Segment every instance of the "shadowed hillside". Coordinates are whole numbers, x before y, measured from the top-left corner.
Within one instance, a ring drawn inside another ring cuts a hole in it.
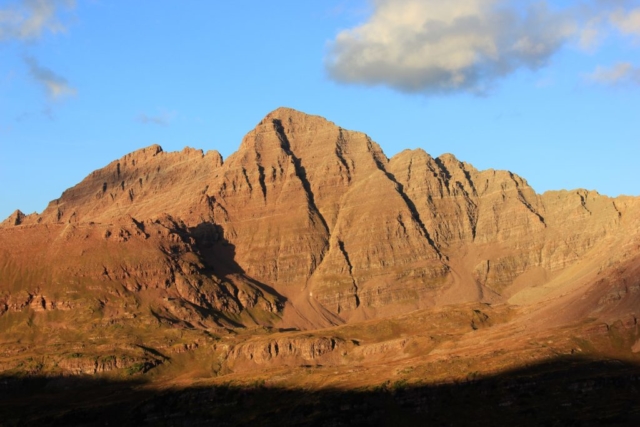
[[[454,383],[440,384],[409,385],[402,382],[383,382],[376,386],[354,390],[325,389],[311,390],[274,388],[259,382],[246,386],[227,384],[203,384],[191,387],[157,390],[141,381],[111,381],[86,378],[53,377],[29,378],[3,377],[0,383],[0,413],[4,425],[165,425],[169,426],[214,425],[453,425],[485,426],[500,425],[562,426],[637,425],[640,421],[640,366],[616,360],[592,360],[576,357],[567,357],[486,377],[474,377]]]

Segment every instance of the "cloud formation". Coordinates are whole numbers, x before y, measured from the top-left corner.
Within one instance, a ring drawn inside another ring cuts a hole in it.
[[[157,115],[149,115],[142,113],[137,116],[136,120],[143,124],[153,124],[163,126],[168,126],[174,114],[164,113]]]
[[[550,10],[544,2],[497,0],[462,0],[452,1],[430,0],[373,0],[374,11],[368,22],[340,33],[332,43],[326,64],[330,76],[339,82],[389,86],[400,91],[412,93],[438,93],[469,92],[481,94],[489,90],[495,81],[521,68],[536,69],[544,65],[575,31],[574,23],[564,14]]]
[[[583,22],[579,31],[579,45],[586,50],[593,51],[605,39],[616,33],[628,36],[636,37],[640,36],[640,7],[632,8],[633,0],[597,0],[589,7],[575,8],[576,20],[582,19],[586,22]]]
[[[596,49],[601,43],[605,37],[606,17],[600,14],[592,17],[586,21],[578,31],[578,44],[584,51],[595,51]]]
[[[29,68],[29,72],[36,82],[44,88],[48,96],[53,100],[68,96],[73,96],[77,94],[77,90],[71,86],[69,84],[65,78],[55,73],[51,70],[42,66],[32,57],[26,57],[25,62]]]
[[[443,94],[464,92],[484,95],[501,79],[520,69],[535,70],[547,64],[556,52],[568,43],[591,52],[595,51],[607,37],[617,34],[640,37],[640,9],[636,0],[570,0],[563,3],[560,9],[549,0],[370,0],[374,10],[368,20],[359,26],[340,32],[330,44],[325,63],[329,76],[337,82],[387,86],[406,93]],[[612,75],[626,70],[626,77],[633,79],[633,67],[629,68],[622,62],[611,69],[601,68],[592,73],[590,80],[602,82]]]
[[[640,67],[634,67],[630,62],[620,62],[609,67],[598,66],[593,72],[586,76],[587,80],[596,83],[611,86],[615,86],[627,84],[635,84],[640,85]]]
[[[46,31],[53,33],[57,33],[66,31],[66,27],[58,18],[58,13],[61,8],[71,8],[75,6],[75,0],[22,0],[0,10],[0,41],[12,39],[25,40],[33,40],[38,38]]]
[[[619,9],[611,14],[611,22],[618,30],[624,34],[640,36],[640,8],[637,8],[630,11],[626,11],[623,9]]]

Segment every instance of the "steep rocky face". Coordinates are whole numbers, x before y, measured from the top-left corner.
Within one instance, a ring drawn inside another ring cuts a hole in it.
[[[538,196],[525,180],[507,171],[479,171],[469,164],[461,162],[451,155],[445,155],[435,159],[421,150],[401,152],[391,160],[391,170],[415,204],[428,229],[443,252],[454,259],[462,248],[466,248],[461,252],[473,252],[463,260],[477,282],[501,293],[525,272],[539,268],[542,274],[558,271],[577,261],[604,238],[613,236],[622,231],[621,219],[624,209],[617,206],[624,202],[584,190],[551,192]],[[628,213],[637,212],[632,207]]]
[[[238,322],[277,323],[279,309],[286,303],[294,317],[285,314],[283,326],[326,325],[386,315],[439,304],[478,301],[527,301],[529,289],[553,282],[570,268],[578,268],[638,232],[637,224],[630,219],[640,215],[637,197],[613,199],[583,190],[550,192],[538,196],[523,178],[506,171],[480,171],[448,154],[435,158],[421,150],[406,150],[389,159],[366,134],[345,130],[322,118],[282,107],[269,114],[244,138],[238,151],[223,162],[219,153],[189,149],[167,154],[157,145],[133,152],[93,173],[49,205],[41,215],[25,215],[18,211],[1,224],[3,262],[1,310],[34,305],[68,306],[44,294],[57,282],[77,283],[80,288],[101,277],[135,295],[148,293],[155,304],[155,316],[195,325],[229,325]],[[19,239],[32,243],[38,250],[14,250]],[[74,250],[78,252],[73,259],[63,256]],[[26,293],[23,298],[9,289]],[[63,278],[58,269],[67,268]]]
[[[301,287],[321,262],[326,251],[329,231],[322,215],[319,211],[310,188],[306,170],[291,148],[291,144],[278,121],[274,120],[265,120],[246,136],[239,151],[228,159],[218,180],[211,184],[206,194],[213,205],[213,219],[224,229],[224,238],[235,247],[235,259],[249,275],[265,283],[277,283],[285,287],[294,286]]]
[[[344,130],[321,118],[286,109],[279,109],[267,116],[244,140],[239,151],[226,161],[222,183],[209,187],[209,194],[223,213],[214,217],[225,231],[225,238],[235,245],[237,262],[253,277],[265,283],[278,283],[278,289],[291,296],[305,292],[335,313],[359,308],[362,293],[368,305],[382,305],[399,298],[415,297],[415,292],[401,297],[394,294],[393,287],[400,285],[402,277],[423,278],[422,282],[444,276],[446,268],[439,260],[439,256],[411,203],[398,184],[386,171],[388,161],[378,146],[364,134]]]
[[[186,220],[190,219],[195,215],[201,221],[193,211],[193,207],[203,202],[207,183],[222,164],[222,158],[217,151],[204,152],[186,147],[182,152],[166,153],[157,144],[128,154],[103,168],[93,172],[77,185],[65,191],[60,198],[52,201],[39,218],[33,218],[27,222],[64,223],[92,222],[101,223],[108,223],[124,215],[129,215],[144,220],[166,212]]]

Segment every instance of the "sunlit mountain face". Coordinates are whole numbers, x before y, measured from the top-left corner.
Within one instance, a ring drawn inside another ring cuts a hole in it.
[[[440,424],[633,425],[639,421],[640,337],[637,322],[640,304],[640,197],[612,197],[581,189],[537,192],[523,178],[506,170],[481,170],[449,153],[434,158],[422,149],[401,151],[389,158],[369,136],[290,108],[279,108],[262,119],[242,140],[238,149],[225,159],[219,152],[189,148],[169,153],[156,144],[139,149],[94,171],[37,214],[15,212],[0,224],[0,412],[8,425],[93,425],[98,423],[192,425],[222,422],[234,425],[256,422],[267,425],[422,424],[428,419]]]

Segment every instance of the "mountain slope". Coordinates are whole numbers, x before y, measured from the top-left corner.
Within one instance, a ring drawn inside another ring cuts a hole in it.
[[[224,161],[218,153],[190,149],[168,154],[156,145],[133,152],[95,172],[51,202],[41,214],[25,215],[17,211],[0,225],[0,319],[6,366],[15,366],[24,351],[24,336],[29,336],[29,350],[43,355],[54,341],[60,354],[76,354],[77,345],[90,355],[115,353],[153,365],[168,360],[140,347],[147,341],[156,343],[153,350],[213,342],[224,335],[292,328],[308,330],[383,321],[418,310],[456,310],[469,304],[499,307],[497,313],[506,330],[524,325],[539,331],[584,323],[585,319],[617,320],[636,316],[640,295],[637,282],[640,241],[640,199],[631,197],[610,198],[587,190],[557,191],[537,195],[524,179],[508,171],[480,171],[448,154],[435,158],[421,150],[406,150],[389,159],[367,135],[344,129],[320,117],[281,107],[265,117],[243,140],[237,152]],[[321,336],[330,343],[296,338],[285,345],[350,350],[349,341]],[[229,344],[217,371],[247,364],[236,361],[255,351]],[[463,318],[477,329],[486,319],[479,313]],[[53,332],[51,322],[68,331],[79,325],[73,334]],[[265,344],[269,356],[274,353],[278,341]]]

